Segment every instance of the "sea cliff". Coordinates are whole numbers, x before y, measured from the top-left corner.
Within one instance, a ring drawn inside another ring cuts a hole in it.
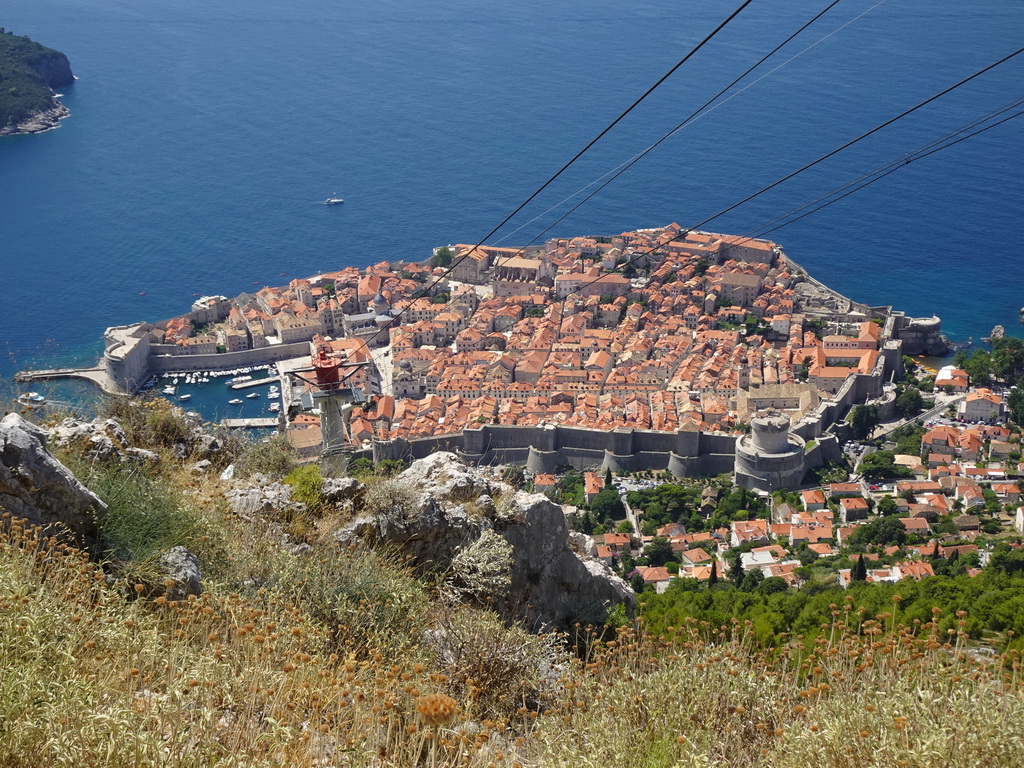
[[[74,78],[68,59],[63,53],[46,47],[23,36],[17,36],[0,27],[0,136],[4,135],[37,133],[57,127],[59,121],[69,114],[67,108],[57,100],[53,89],[73,84]]]

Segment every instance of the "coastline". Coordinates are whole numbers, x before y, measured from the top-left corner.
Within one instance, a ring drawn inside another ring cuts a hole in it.
[[[70,112],[64,104],[54,99],[54,106],[49,109],[32,116],[30,119],[16,125],[12,128],[0,128],[0,137],[9,136],[40,134],[60,127],[60,121],[69,116]]]

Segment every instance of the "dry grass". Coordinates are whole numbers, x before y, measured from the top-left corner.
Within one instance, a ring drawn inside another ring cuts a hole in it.
[[[901,627],[892,615],[862,622],[855,612],[836,609],[836,621],[807,651],[801,637],[775,652],[754,649],[748,625],[715,629],[694,621],[672,631],[668,639],[645,638],[623,628],[618,640],[599,646],[593,657],[565,682],[566,695],[552,716],[541,719],[531,739],[537,764],[548,766],[632,765],[637,766],[833,766],[840,768],[879,766],[1016,766],[1024,741],[1024,702],[1015,655],[991,662],[979,661],[963,650],[964,635],[940,636],[936,624]]]
[[[564,638],[539,638],[504,626],[486,609],[447,605],[407,571],[399,558],[365,549],[340,550],[321,535],[308,556],[295,557],[279,546],[266,526],[227,515],[217,477],[195,476],[168,460],[154,480],[180,510],[191,536],[197,514],[207,537],[189,540],[218,562],[205,573],[203,597],[175,603],[155,596],[126,569],[105,571],[79,550],[48,541],[5,516],[0,526],[0,765],[21,768],[48,766],[431,766],[563,766],[833,768],[968,766],[1018,766],[1024,749],[1024,694],[1016,651],[987,661],[966,651],[964,633],[940,634],[938,621],[901,626],[898,602],[886,614],[867,618],[849,603],[834,608],[832,621],[813,642],[794,637],[774,651],[758,648],[751,626],[738,623],[722,628],[691,621],[656,638],[639,624],[597,633],[580,627],[575,650]],[[367,507],[409,514],[415,498],[405,489],[381,481],[368,489]],[[120,583],[108,584],[109,573],[120,573]]]
[[[444,617],[449,648],[439,654],[420,644],[422,613],[381,624],[387,632],[338,633],[304,603],[312,600],[303,583],[241,595],[213,588],[197,601],[136,598],[131,584],[111,590],[98,567],[74,549],[45,541],[5,518],[0,544],[0,663],[6,671],[0,683],[0,764],[7,766],[417,765],[648,766],[1016,766],[1024,743],[1024,699],[1014,655],[984,663],[963,652],[961,636],[939,636],[933,624],[901,628],[893,615],[863,622],[856,612],[838,609],[835,624],[808,650],[797,640],[775,652],[756,651],[743,624],[717,630],[693,622],[658,640],[624,627],[614,642],[594,643],[586,660],[544,651],[544,642],[509,632],[477,613]],[[540,690],[542,669],[549,673],[541,697],[527,702],[526,691]],[[384,637],[405,632],[400,644]]]

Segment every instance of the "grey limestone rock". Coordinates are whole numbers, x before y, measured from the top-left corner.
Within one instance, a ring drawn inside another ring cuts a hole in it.
[[[99,419],[92,421],[83,421],[67,417],[57,426],[49,429],[49,438],[55,445],[72,448],[77,447],[82,449],[86,458],[99,461],[116,460],[123,462],[130,461],[154,464],[160,462],[160,455],[156,452],[131,446],[125,432],[115,419]]]
[[[222,445],[220,440],[216,437],[198,429],[192,435],[194,442],[193,452],[202,459],[206,459],[218,453],[222,450]]]
[[[568,539],[570,546],[576,553],[589,557],[596,557],[596,544],[593,537],[581,532],[575,531],[570,531]]]
[[[152,451],[133,447],[129,447],[124,451],[126,458],[133,459],[145,463],[151,463],[155,464],[160,462],[160,455]]]
[[[167,589],[167,597],[172,600],[184,600],[190,595],[200,596],[202,592],[200,566],[196,556],[183,546],[176,546],[161,553],[157,561],[157,566],[164,577],[173,581],[174,585]]]
[[[635,596],[630,587],[601,562],[581,556],[591,548],[584,540],[570,544],[570,533],[562,508],[541,494],[512,493],[511,488],[487,478],[479,470],[465,466],[453,453],[440,452],[415,462],[395,480],[414,493],[409,504],[386,507],[375,514],[364,513],[338,532],[339,544],[346,545],[361,541],[398,546],[419,570],[446,570],[467,557],[487,531],[499,535],[512,551],[507,589],[491,596],[494,604],[528,620],[536,629],[567,628],[576,622],[601,622],[607,609],[622,602],[631,615],[635,609]],[[496,504],[492,496],[502,494],[506,497]]]
[[[416,490],[423,491],[428,490],[437,500],[458,502],[476,500],[485,495],[492,497],[504,487],[490,480],[477,471],[471,469],[461,462],[454,453],[441,451],[416,461],[398,476],[398,481]]]
[[[96,516],[106,509],[106,505],[75,478],[73,474],[50,454],[46,447],[48,434],[45,430],[27,421],[17,414],[10,414],[0,421],[0,509],[54,534],[69,531],[80,545],[89,546],[94,545],[97,532]]]
[[[292,490],[291,486],[277,482],[268,482],[255,487],[248,487],[231,490],[225,493],[233,513],[243,517],[248,517],[264,513],[288,511],[300,512],[305,510],[305,504],[291,499]]]
[[[422,569],[450,563],[460,549],[480,537],[482,521],[469,515],[463,506],[458,505],[446,510],[431,493],[422,493],[407,509],[396,505],[377,515],[363,514],[351,521],[335,535],[339,543],[346,546],[363,541],[398,545],[404,553],[411,556],[414,564]]]
[[[365,493],[365,486],[355,478],[345,477],[343,478],[325,478],[321,490],[324,500],[329,503],[340,503],[346,501],[360,501]]]
[[[124,453],[130,446],[126,435],[118,422],[112,419],[99,420],[88,422],[67,418],[49,432],[54,444],[64,447],[82,447],[87,458],[97,460],[124,460]]]

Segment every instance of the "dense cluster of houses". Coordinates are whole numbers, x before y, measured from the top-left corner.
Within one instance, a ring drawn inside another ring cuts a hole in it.
[[[836,392],[850,374],[871,372],[878,361],[881,329],[874,322],[850,326],[848,335],[817,336],[794,305],[794,278],[778,246],[768,241],[692,232],[685,235],[676,224],[662,229],[632,232],[600,241],[586,237],[551,241],[525,258],[518,250],[454,245],[456,282],[442,281],[444,300],[408,297],[408,287],[389,276],[382,265],[371,268],[381,283],[355,288],[355,298],[380,288],[378,320],[384,325],[385,310],[396,318],[388,326],[392,358],[393,417],[374,421],[353,441],[360,444],[367,436],[408,438],[458,432],[473,424],[539,425],[556,424],[603,429],[626,427],[672,431],[688,426],[702,430],[730,430],[736,425],[736,395],[767,385],[789,385],[791,400],[811,403],[819,391]],[[625,262],[644,271],[629,279],[609,270]],[[342,284],[339,273],[331,275],[337,292]]]
[[[359,424],[360,437],[415,437],[457,432],[475,423],[531,425],[556,423],[606,429],[620,426],[669,431],[690,425],[701,430],[730,430],[737,424],[736,395],[767,385],[789,385],[792,399],[837,391],[851,373],[872,371],[879,357],[879,326],[870,322],[824,338],[816,335],[796,306],[795,278],[781,249],[771,241],[682,230],[676,226],[630,232],[613,237],[557,239],[527,250],[456,244],[451,274],[436,265],[381,262],[363,270],[349,268],[229,298],[203,297],[188,315],[158,324],[154,332],[162,354],[214,354],[310,341],[315,337],[361,339],[369,348],[390,344],[393,354],[390,376],[394,402],[378,410],[379,418]]]
[[[725,556],[732,548],[743,547],[739,555],[745,574],[756,568],[766,577],[781,577],[790,587],[801,584],[799,568],[809,557],[833,558],[844,555],[865,558],[866,581],[891,582],[934,575],[932,558],[977,553],[982,563],[988,553],[973,542],[981,535],[1013,529],[1024,534],[1024,509],[1018,477],[1024,474],[1024,466],[1019,463],[1020,444],[1003,425],[933,424],[923,436],[920,456],[897,456],[898,464],[912,468],[915,477],[874,486],[865,481],[835,483],[799,492],[799,504],[775,503],[770,519],[740,520],[717,530],[688,533],[680,523],[660,527],[654,535],[668,539],[679,568],[640,566],[636,570],[645,582],[664,592],[672,578],[711,579],[713,562],[717,578],[728,579],[730,571]],[[905,535],[905,544],[871,547],[862,554],[850,555],[857,528],[878,518],[883,498],[892,506],[885,511],[899,522]],[[625,554],[639,558],[654,536],[613,533],[595,537],[593,555],[610,564]],[[838,584],[849,587],[852,576],[850,567],[836,570]],[[701,511],[707,517],[714,511],[714,504],[705,504]],[[966,571],[969,576],[980,572],[974,566]],[[554,477],[543,480],[554,486]]]

